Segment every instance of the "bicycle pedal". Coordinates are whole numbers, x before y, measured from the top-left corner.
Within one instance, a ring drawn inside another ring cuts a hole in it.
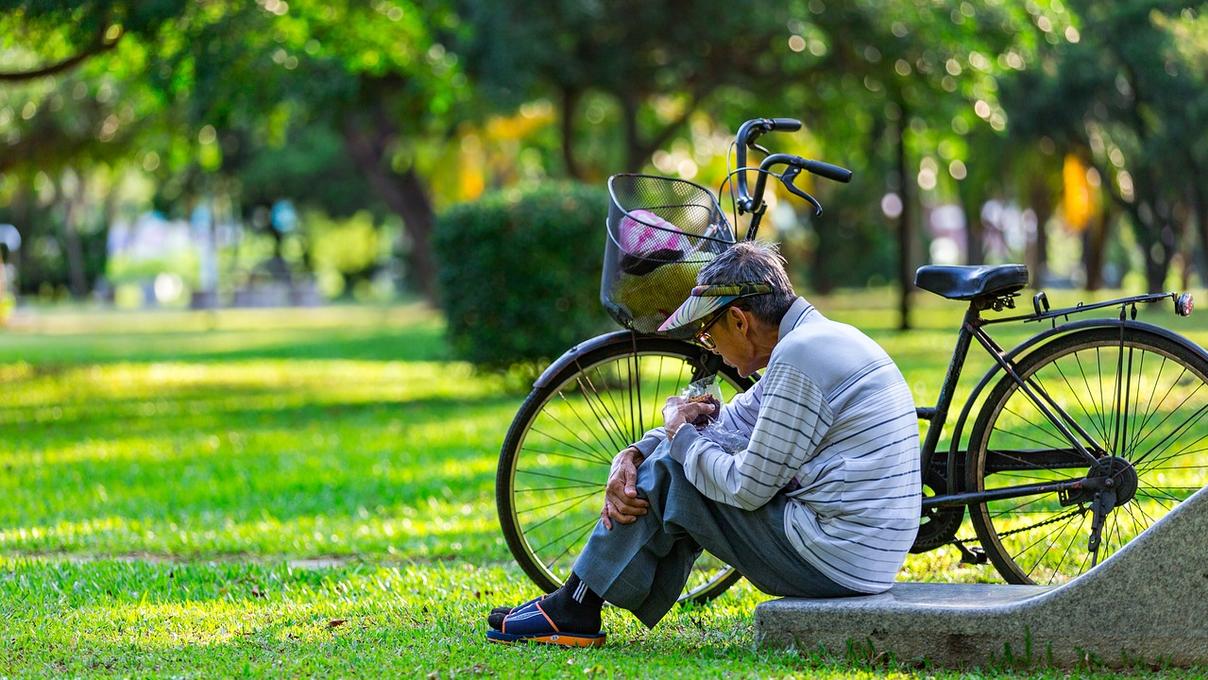
[[[978,546],[967,548],[960,546],[961,557],[960,564],[983,565],[988,562],[988,557],[984,549]]]

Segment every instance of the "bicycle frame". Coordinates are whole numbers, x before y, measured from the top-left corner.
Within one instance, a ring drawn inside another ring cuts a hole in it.
[[[960,507],[990,501],[1063,491],[1080,490],[1096,491],[1104,487],[1104,479],[1086,477],[1060,482],[1011,486],[980,492],[961,491],[963,483],[958,479],[957,467],[969,454],[959,448],[963,426],[977,397],[993,378],[1002,374],[1009,376],[1038,409],[1070,444],[1070,449],[1050,451],[1049,463],[1063,463],[1073,467],[1084,465],[1089,469],[1098,458],[1084,443],[1096,441],[1038,385],[1016,373],[1014,359],[1023,352],[1055,336],[1091,327],[1143,327],[1185,344],[1181,337],[1160,327],[1139,323],[1125,317],[1130,306],[1135,320],[1137,303],[1152,303],[1167,299],[1177,300],[1175,293],[1157,293],[1121,298],[1085,305],[1049,310],[1044,293],[1038,293],[1034,299],[1035,313],[994,319],[982,319],[981,312],[986,309],[1013,308],[1015,294],[973,300],[966,312],[959,331],[952,359],[935,406],[916,408],[917,416],[930,424],[921,452],[922,470],[938,472],[940,462],[934,457],[969,350],[975,340],[996,362],[972,392],[955,425],[950,450],[941,476],[947,481],[946,493],[923,499],[923,508]],[[1053,328],[1031,338],[1008,352],[998,345],[985,330],[985,326],[1014,322],[1040,322],[1053,321]],[[1120,306],[1119,319],[1097,318],[1057,326],[1056,319],[1113,306]]]

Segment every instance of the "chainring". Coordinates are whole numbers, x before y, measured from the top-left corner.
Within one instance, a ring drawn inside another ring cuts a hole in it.
[[[927,508],[923,510],[918,534],[910,550],[911,553],[919,553],[932,550],[951,542],[964,519],[965,511],[964,505],[959,507]],[[947,481],[935,473],[926,473],[923,480],[924,497],[947,492]]]

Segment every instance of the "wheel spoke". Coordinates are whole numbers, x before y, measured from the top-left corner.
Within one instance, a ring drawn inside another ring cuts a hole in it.
[[[576,456],[563,452],[526,447],[526,450],[536,453],[540,453],[578,460],[592,464],[609,464],[610,460],[601,456],[599,452],[593,451],[587,451],[556,437],[534,427],[532,431],[568,448],[590,456],[590,458],[585,458],[580,456]]]
[[[571,434],[582,443],[592,449],[591,455],[606,459],[610,457],[607,451],[608,442],[601,442],[599,438],[598,433],[593,442],[588,442],[583,438],[582,433],[591,432],[592,428],[584,418],[579,408],[568,398],[561,389],[556,393],[560,400],[571,412],[582,426],[582,432],[576,431],[555,415],[552,408],[544,411],[542,415],[547,417]]]
[[[1087,398],[1094,405],[1093,394],[1078,352],[1076,350],[1073,354],[1083,378],[1086,389]],[[1096,419],[1099,424],[1099,430],[1103,433],[1104,441],[1106,441],[1106,431],[1107,433],[1106,423],[1101,410],[1097,407],[1095,413]],[[1092,414],[1087,410],[1088,416]]]
[[[518,469],[516,473],[533,475],[563,481],[567,481],[575,483],[582,487],[591,486],[602,486],[602,484],[594,481],[571,478],[559,475],[555,475],[550,473],[524,469]]]
[[[1179,433],[1186,424],[1189,427],[1199,421],[1208,410],[1208,402],[1198,410],[1191,420],[1190,419],[1177,427],[1173,431],[1143,454],[1132,460],[1134,465],[1139,465],[1155,451],[1173,436]],[[1165,445],[1162,450],[1164,450],[1170,446]]]
[[[1043,559],[1052,549],[1057,543],[1057,541],[1049,541],[1048,545],[1038,558],[1030,569],[1026,573],[1029,578],[1036,568],[1042,563]],[[1070,516],[1065,522],[1060,524],[1060,528],[1055,532],[1060,536],[1076,516]],[[1042,540],[1053,534],[1049,531],[1049,533],[1041,537]]]
[[[585,458],[578,456],[574,456],[563,452],[551,450],[540,449],[533,447],[526,447],[525,451],[530,451],[535,453],[551,455],[555,456],[583,462],[594,465],[610,465],[611,461],[606,459],[602,459],[594,454],[592,458]]]
[[[1067,557],[1074,545],[1074,541],[1071,540],[1067,542],[1061,558],[1049,578],[1047,584],[1051,585],[1054,577],[1060,573],[1061,566],[1064,564]],[[1079,517],[1080,519],[1078,527],[1074,532],[1074,537],[1077,537],[1081,532],[1086,520],[1086,514],[1082,513]]]
[[[1021,415],[1010,409],[1005,408],[1003,409],[1019,418],[1041,432],[1051,437],[1051,433],[1047,432],[1042,426],[1036,424],[1029,419]],[[1055,445],[1061,448],[1064,444],[1063,440],[1054,437],[1055,444],[1053,443],[1040,442],[1039,440],[1029,439],[1044,447],[1050,447]],[[1023,436],[1017,434],[1016,436]]]
[[[600,429],[606,433],[613,448],[619,452],[626,445],[625,441],[624,430],[617,421],[614,414],[615,409],[609,409],[608,405],[604,403],[600,394],[585,372],[577,381],[580,390],[600,425]],[[591,400],[594,394],[595,401]]]
[[[546,548],[554,544],[559,543],[564,539],[586,527],[593,526],[595,522],[600,520],[598,516],[593,516],[590,520],[575,526],[534,550],[539,553],[544,552]],[[569,552],[569,549],[574,547],[576,542],[568,542],[568,548],[564,550],[557,556],[550,561],[546,566],[551,566],[559,558]]]
[[[1054,361],[1053,365],[1065,383],[1069,391],[1074,397],[1083,413],[1090,414],[1090,410],[1084,405],[1078,391],[1072,385],[1061,369],[1059,361]],[[1091,423],[1100,437],[1101,442],[1106,442],[1106,433],[1101,429],[1099,424],[1092,417]]]
[[[585,502],[590,498],[598,494],[596,490],[554,502],[543,506],[537,506],[518,512],[517,515],[526,514],[540,510],[550,509],[557,505],[574,502],[572,504],[529,527],[530,532],[534,531],[552,520],[557,518],[571,509],[576,507]]]
[[[1180,405],[1171,410],[1163,420],[1153,427],[1154,428],[1144,435],[1134,446],[1134,450],[1140,446],[1149,436],[1158,431],[1168,418],[1169,419],[1191,396],[1190,394]],[[1166,398],[1178,383],[1178,381],[1182,375],[1186,373],[1186,369],[1184,369],[1182,374],[1170,386],[1159,404],[1164,403]],[[1155,409],[1154,413],[1156,414],[1161,409]]]
[[[1197,445],[1205,439],[1208,439],[1208,432],[1187,446],[1172,454],[1166,455],[1159,458],[1150,459],[1144,467],[1139,467],[1138,472],[1143,473],[1151,471],[1165,462],[1181,456],[1204,452],[1208,451],[1208,447],[1188,450],[1188,447]],[[1170,466],[1163,466],[1163,470],[1192,469],[1201,469],[1206,466],[1186,466],[1182,467]]]
[[[1144,419],[1141,423],[1135,430],[1135,435],[1133,439],[1129,444],[1128,451],[1133,451],[1139,444],[1138,437],[1159,409],[1155,408],[1151,411],[1149,407],[1153,405],[1153,399],[1161,380],[1161,376],[1167,361],[1164,355],[1157,375],[1154,379],[1153,386],[1145,408],[1146,414]],[[1177,378],[1175,382],[1177,385]]]

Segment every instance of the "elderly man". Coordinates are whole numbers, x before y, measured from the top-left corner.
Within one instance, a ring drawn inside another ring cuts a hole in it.
[[[748,446],[731,454],[689,424],[713,406],[671,397],[662,411],[665,423],[616,456],[607,485],[604,509],[566,584],[552,594],[515,607],[492,610],[488,638],[498,642],[529,641],[578,646],[603,644],[600,613],[604,600],[629,610],[652,628],[674,605],[702,548],[730,564],[760,590],[778,596],[835,597],[882,592],[890,587],[918,531],[921,503],[917,421],[910,392],[897,366],[875,342],[851,326],[831,321],[794,292],[775,246],[743,241],[702,268],[690,298],[668,319],[661,330],[697,328],[697,340],[744,376],[767,369],[755,386],[720,409],[718,426],[740,434]]]

